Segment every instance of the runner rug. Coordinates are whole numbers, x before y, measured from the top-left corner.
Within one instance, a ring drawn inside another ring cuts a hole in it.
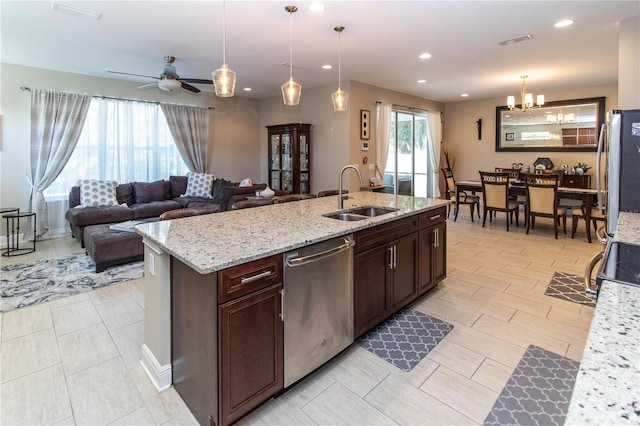
[[[370,331],[357,341],[359,345],[400,369],[404,371],[410,371],[417,364],[453,329],[453,325],[432,317],[410,308],[405,308],[374,329]]]
[[[583,277],[576,275],[569,274],[561,272],[555,272],[545,292],[546,295],[581,304],[594,307],[596,302],[595,298],[586,297],[585,292],[585,288],[583,282]]]
[[[503,425],[563,425],[565,419],[579,367],[579,363],[544,349],[531,345],[527,349],[484,422],[484,426]]]
[[[118,266],[111,267],[100,273],[95,273],[95,265],[90,256],[83,253],[68,257],[56,259],[49,259],[37,262],[9,265],[0,268],[0,312],[5,312],[24,307],[69,296],[107,286],[143,277],[144,271],[144,262],[140,261]]]

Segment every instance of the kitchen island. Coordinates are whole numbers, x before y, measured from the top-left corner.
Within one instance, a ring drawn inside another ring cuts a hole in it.
[[[324,216],[338,210],[336,197],[314,199],[141,225],[135,230],[143,236],[145,247],[145,337],[141,363],[158,390],[166,389],[173,383],[201,423],[209,423],[208,416],[217,424],[229,424],[282,388],[282,327],[279,317],[283,316],[280,299],[286,286],[282,277],[283,253],[338,237],[355,235],[354,297],[356,337],[430,289],[445,276],[446,231],[445,208],[449,201],[367,192],[349,194],[350,198],[344,204],[345,211],[362,206],[386,207],[392,211],[360,220],[339,220]],[[365,274],[381,265],[383,270],[373,279]],[[260,368],[252,373],[241,367],[247,363]]]
[[[603,281],[581,362],[565,424],[570,425],[582,425],[586,424],[603,425],[640,424],[640,287],[608,281]],[[633,244],[640,245],[640,214],[622,212],[620,215],[614,240]]]

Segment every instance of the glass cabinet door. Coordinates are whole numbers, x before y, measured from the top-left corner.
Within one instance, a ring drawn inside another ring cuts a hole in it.
[[[268,177],[271,189],[282,190],[291,193],[309,194],[311,183],[310,159],[311,141],[310,128],[312,124],[297,123],[267,126],[269,147],[268,159],[269,163]]]
[[[281,189],[280,184],[280,175],[282,166],[281,161],[281,144],[280,135],[271,135],[271,154],[270,163],[271,168],[270,187],[273,189]]]
[[[307,139],[306,135],[300,135],[300,168],[301,172],[308,171],[309,156],[308,153],[309,152]]]

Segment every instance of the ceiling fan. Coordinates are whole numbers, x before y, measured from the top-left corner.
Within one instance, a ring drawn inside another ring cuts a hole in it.
[[[164,56],[165,63],[163,72],[159,77],[130,73],[111,71],[107,71],[111,73],[136,76],[152,78],[158,80],[157,82],[153,82],[140,85],[138,88],[142,89],[156,86],[160,89],[166,91],[172,91],[178,88],[182,87],[182,88],[195,93],[200,93],[199,89],[187,83],[202,84],[213,84],[212,80],[185,78],[181,78],[177,75],[175,67],[172,65],[176,58],[172,56]]]

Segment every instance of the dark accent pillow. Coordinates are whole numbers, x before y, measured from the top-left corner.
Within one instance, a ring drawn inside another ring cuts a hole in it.
[[[185,194],[188,180],[187,176],[170,176],[169,180],[171,187],[171,198],[175,198]]]
[[[69,197],[69,207],[71,208],[80,205],[80,186],[73,186],[70,192]]]
[[[116,197],[119,204],[125,203],[128,205],[134,204],[134,191],[133,187],[131,183],[127,183],[125,184],[121,184],[116,187]]]
[[[162,201],[168,198],[167,195],[170,195],[170,183],[163,180],[159,180],[151,183],[145,182],[133,182],[132,184],[134,191],[134,196],[135,204],[147,203],[154,201]],[[169,185],[165,185],[166,182]]]
[[[215,179],[213,184],[212,191],[212,203],[217,204],[221,202],[224,187],[232,185],[230,181],[227,181],[223,179]]]

